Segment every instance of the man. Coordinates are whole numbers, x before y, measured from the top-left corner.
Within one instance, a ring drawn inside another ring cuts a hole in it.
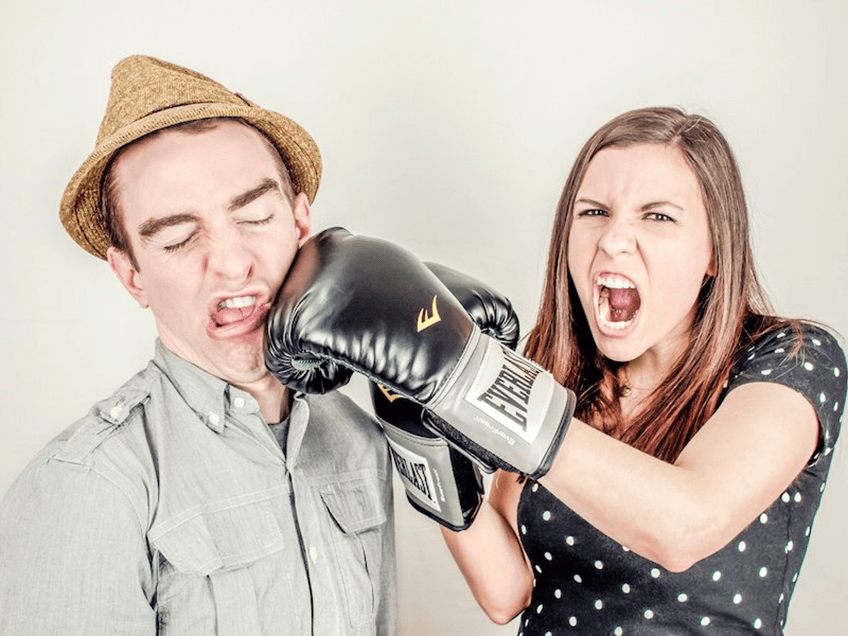
[[[316,397],[293,394],[268,373],[263,361],[263,328],[269,307],[297,251],[310,235],[310,206],[320,181],[320,155],[311,137],[292,120],[259,107],[198,73],[148,57],[132,56],[114,67],[110,98],[94,152],[72,178],[61,203],[61,221],[77,244],[106,261],[139,306],[151,309],[159,334],[152,363],[39,452],[8,492],[0,509],[0,634],[238,634],[393,634],[395,617],[395,572],[390,467],[380,427],[338,392]]]

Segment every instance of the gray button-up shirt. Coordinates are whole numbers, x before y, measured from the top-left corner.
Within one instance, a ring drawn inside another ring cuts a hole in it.
[[[149,366],[43,449],[8,491],[0,508],[0,634],[169,635],[389,635],[395,633],[396,577],[390,465],[384,439],[375,421],[338,392],[318,397],[295,395],[285,437],[285,454],[261,415],[256,401],[248,394],[173,355],[157,342],[155,357]]]

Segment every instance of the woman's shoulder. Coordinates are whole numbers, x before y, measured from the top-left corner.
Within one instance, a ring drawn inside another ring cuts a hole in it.
[[[800,366],[808,372],[830,369],[836,378],[841,378],[845,382],[845,368],[846,360],[841,337],[825,325],[809,321],[793,319],[772,319],[768,320],[758,317],[760,319],[748,321],[737,358],[735,370],[750,371],[751,367],[757,367],[764,377],[774,373],[767,370],[771,366],[791,368]]]
[[[826,434],[835,436],[838,430],[846,398],[846,358],[840,337],[824,325],[802,320],[776,320],[771,324],[750,334],[747,340],[740,349],[729,379],[729,389],[752,382],[766,382],[782,384],[804,395],[815,409],[820,423]]]

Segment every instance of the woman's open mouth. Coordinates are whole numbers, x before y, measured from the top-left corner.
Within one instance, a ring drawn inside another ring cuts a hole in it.
[[[621,335],[634,321],[639,311],[641,304],[640,296],[634,283],[621,275],[603,274],[598,276],[595,281],[597,302],[596,313],[599,327],[606,333],[613,335]]]

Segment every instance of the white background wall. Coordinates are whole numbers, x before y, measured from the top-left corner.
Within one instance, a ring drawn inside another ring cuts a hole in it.
[[[564,178],[581,143],[601,124],[622,111],[646,105],[676,105],[711,116],[724,131],[738,154],[752,209],[758,264],[781,313],[816,318],[848,333],[845,244],[848,237],[848,83],[847,8],[841,0],[815,2],[743,0],[734,3],[629,0],[504,2],[361,0],[354,2],[263,0],[241,2],[152,0],[146,2],[3,0],[0,4],[0,213],[0,387],[0,494],[38,448],[145,364],[152,352],[153,322],[119,286],[106,265],[79,249],[64,233],[57,218],[58,201],[68,179],[91,149],[107,98],[111,66],[126,54],[147,53],[197,70],[302,123],[319,142],[325,161],[324,181],[313,209],[316,230],[335,225],[398,242],[427,259],[443,262],[487,280],[513,298],[526,329],[533,323],[552,214]],[[402,634],[515,634],[517,626],[492,626],[477,609],[448,556],[435,526],[411,512],[398,496]],[[846,634],[843,605],[848,595],[848,474],[844,446],[839,450],[790,615],[789,635]]]

